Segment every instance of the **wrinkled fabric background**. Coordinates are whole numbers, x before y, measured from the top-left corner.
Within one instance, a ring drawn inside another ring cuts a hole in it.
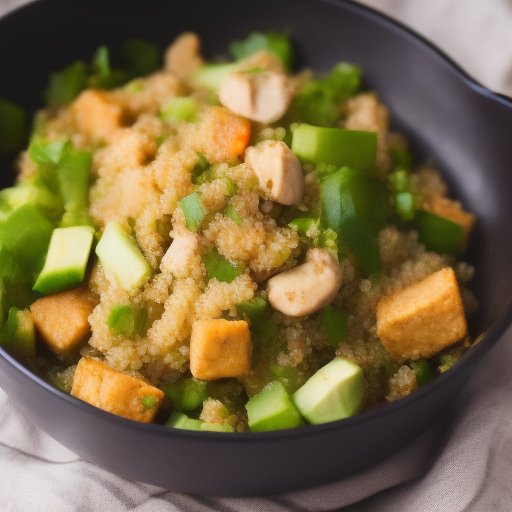
[[[219,498],[185,495],[125,480],[87,463],[40,431],[29,419],[25,418],[0,390],[0,511],[114,511],[133,510],[144,512],[165,510],[185,512],[236,511],[251,512],[326,511],[342,509],[347,512],[377,511],[382,512],[460,512],[499,512],[512,510],[512,328],[481,364],[473,378],[445,415],[426,433],[401,451],[374,468],[335,483],[303,491],[266,498]],[[512,0],[361,0],[361,2],[381,10],[405,23],[435,43],[479,81],[494,90],[512,96]],[[0,15],[27,1],[25,0],[0,0]]]

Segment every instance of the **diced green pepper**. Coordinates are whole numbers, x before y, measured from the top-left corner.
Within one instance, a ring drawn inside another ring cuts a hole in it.
[[[159,47],[140,38],[130,38],[124,43],[122,52],[123,68],[126,72],[129,78],[133,78],[146,76],[155,71],[159,68],[161,59]]]
[[[346,167],[327,176],[321,184],[322,217],[325,224],[338,234],[354,253],[360,266],[366,274],[372,274],[381,270],[381,263],[377,238],[380,231],[386,225],[389,213],[389,200],[387,187],[381,181],[366,174]]]
[[[26,133],[26,113],[21,107],[9,101],[0,98],[0,154],[8,154],[17,152],[22,148]]]
[[[410,171],[412,167],[412,156],[409,149],[400,147],[402,148],[390,148],[390,155],[392,160],[393,168],[396,170],[401,170]]]
[[[187,227],[190,231],[197,232],[207,213],[207,210],[204,205],[198,192],[195,192],[184,198],[179,202],[184,214]]]
[[[251,322],[255,322],[259,320],[266,313],[268,309],[268,305],[266,301],[260,297],[256,297],[243,302],[236,305],[236,311],[238,316],[242,318],[247,319]]]
[[[133,316],[131,307],[124,305],[117,305],[112,306],[107,322],[108,326],[115,335],[131,336],[133,334],[135,327],[134,317]]]
[[[205,64],[192,74],[192,79],[200,85],[213,90],[217,90],[222,82],[227,76],[240,70],[241,68],[240,63],[223,63],[219,64]]]
[[[107,46],[100,46],[93,57],[92,66],[93,74],[89,77],[88,84],[89,87],[103,89],[111,89],[121,85],[127,81],[126,73],[120,70],[115,70],[111,68],[109,50]]]
[[[298,382],[299,370],[295,367],[286,366],[282,366],[277,364],[271,364],[269,367],[270,371],[275,375],[288,393],[293,394],[297,390],[299,386]]]
[[[206,268],[208,279],[216,278],[218,281],[230,283],[237,277],[243,273],[245,269],[245,265],[242,262],[232,263],[219,254],[214,248],[212,251],[203,255],[202,260]]]
[[[168,427],[173,428],[187,430],[200,431],[203,421],[201,420],[189,418],[188,416],[179,412],[173,412],[168,420],[165,425]]]
[[[443,373],[452,367],[459,359],[459,357],[451,355],[452,354],[445,354],[441,356],[440,360],[439,373]]]
[[[431,369],[427,360],[422,359],[415,361],[411,361],[410,365],[412,370],[415,372],[416,379],[418,387],[422,387],[429,383],[433,380],[433,375]]]
[[[305,236],[310,229],[312,225],[318,223],[318,219],[313,218],[309,217],[300,217],[302,218],[297,218],[292,221],[287,225],[299,233],[300,236]]]
[[[33,204],[28,203],[17,208],[10,212],[4,220],[0,221],[0,244],[12,253],[13,255],[21,265],[29,274],[38,273],[42,268],[54,227],[51,222],[44,217]]]
[[[172,404],[175,411],[182,412],[197,410],[208,397],[207,388],[207,382],[192,378],[176,383],[166,383],[161,386],[161,389]]]
[[[60,107],[68,104],[76,98],[83,89],[87,86],[88,72],[86,63],[82,61],[76,61],[60,72],[50,74],[48,86],[44,92],[44,98],[49,107]]]
[[[434,251],[443,254],[449,254],[454,255],[459,252],[463,239],[463,229],[461,225],[446,218],[430,212],[424,211],[417,211],[415,217],[414,226],[418,233],[420,242],[424,244],[429,251]]]
[[[266,33],[252,32],[244,41],[234,41],[229,45],[229,50],[232,56],[237,60],[243,59],[259,51],[265,50],[276,55],[287,69],[291,69],[293,62],[293,51],[290,39],[286,34],[271,32]]]
[[[211,168],[211,165],[205,157],[201,153],[197,152],[198,162],[194,167],[191,172],[192,178],[191,178],[193,183],[197,183],[199,177],[204,173]]]
[[[143,406],[146,410],[151,408],[155,406],[159,401],[158,399],[153,396],[147,395],[149,396],[144,396],[142,400],[141,401]]]
[[[169,101],[164,107],[160,115],[162,119],[168,122],[175,121],[183,121],[191,123],[196,121],[198,105],[194,99],[189,97],[176,97]]]
[[[334,345],[338,344],[345,340],[348,335],[348,312],[346,311],[337,309],[329,305],[322,310],[322,320],[330,342]]]
[[[325,127],[332,127],[340,117],[340,110],[338,102],[335,100],[333,92],[327,85],[320,80],[312,80],[294,97],[294,106],[302,122],[307,123],[311,125]]]
[[[369,171],[375,167],[377,146],[376,132],[348,130],[336,128],[325,128],[301,124],[293,131],[292,150],[299,158],[318,164],[323,163],[352,167],[359,170]]]
[[[36,356],[35,330],[31,314],[29,310],[20,310],[15,307],[11,307],[9,311],[8,318],[5,326],[0,337],[0,345],[4,348],[11,354],[19,358],[24,358]]]
[[[347,99],[356,94],[359,89],[361,82],[361,68],[352,64],[345,62],[340,62],[334,66],[330,73],[323,80],[333,91],[337,101],[342,101]]]

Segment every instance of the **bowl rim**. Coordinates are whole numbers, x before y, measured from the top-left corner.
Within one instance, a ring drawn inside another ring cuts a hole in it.
[[[223,433],[174,429],[158,424],[137,422],[105,411],[60,390],[44,380],[12,356],[0,344],[0,359],[4,359],[17,370],[55,396],[65,401],[74,408],[81,408],[101,420],[118,423],[119,428],[127,428],[157,435],[170,435],[198,440],[218,439],[230,439],[230,442],[257,442],[265,440],[280,440],[315,435],[352,426],[392,414],[408,406],[411,401],[422,399],[433,393],[446,382],[455,379],[458,372],[476,362],[477,358],[482,358],[497,342],[512,323],[512,294],[501,315],[491,328],[480,335],[480,337],[451,369],[436,377],[432,382],[400,400],[364,412],[355,416],[319,425],[307,425],[297,428],[266,432]],[[454,70],[462,82],[477,93],[494,101],[512,110],[512,99],[504,94],[497,93],[484,86],[471,76],[458,64],[440,48],[410,27],[382,12],[353,0],[307,0],[313,2],[319,2],[337,7],[344,6],[344,8],[368,18],[394,32],[406,37],[410,43],[423,47]],[[33,0],[0,16],[0,23],[42,4],[58,3],[64,0]]]

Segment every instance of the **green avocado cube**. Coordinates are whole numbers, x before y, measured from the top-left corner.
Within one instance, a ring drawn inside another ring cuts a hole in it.
[[[246,405],[246,409],[248,414],[248,424],[252,432],[259,432],[279,430],[297,427],[303,425],[303,420],[292,403],[288,394],[282,384],[278,381],[274,381],[269,384],[258,394],[249,399]]]
[[[292,401],[300,413],[312,424],[321,424],[353,416],[360,410],[364,399],[364,379],[362,369],[357,365],[341,358],[336,358],[316,372],[292,397]]]
[[[52,235],[49,248],[43,269],[37,279],[33,289],[44,294],[48,294],[79,286],[83,280],[93,240],[94,229],[86,226],[71,227],[55,229]]]
[[[173,412],[168,420],[165,425],[168,427],[187,430],[191,430],[200,431],[203,421],[201,420],[189,418],[188,416],[182,413],[178,412]]]
[[[96,247],[96,253],[99,258],[107,279],[112,283],[116,283],[122,288],[128,292],[145,284],[151,275],[152,271],[151,267],[142,254],[135,241],[118,223],[113,222],[109,222],[106,227],[100,241]]]

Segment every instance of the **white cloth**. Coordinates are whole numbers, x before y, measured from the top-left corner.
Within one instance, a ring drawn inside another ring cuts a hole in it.
[[[142,512],[165,510],[185,512],[236,511],[252,512],[327,511],[343,508],[348,512],[376,511],[385,512],[490,512],[504,512],[512,509],[512,375],[512,328],[479,366],[474,376],[444,416],[422,436],[398,453],[373,468],[335,483],[269,498],[214,498],[169,492],[153,486],[127,481],[86,462],[53,440],[22,415],[0,389],[0,511],[50,511],[112,511],[135,510]],[[512,95],[512,5],[510,0],[429,0],[362,0],[367,4],[383,10],[411,26],[439,45],[477,79],[495,90]],[[27,0],[0,0],[0,15],[19,4]]]

